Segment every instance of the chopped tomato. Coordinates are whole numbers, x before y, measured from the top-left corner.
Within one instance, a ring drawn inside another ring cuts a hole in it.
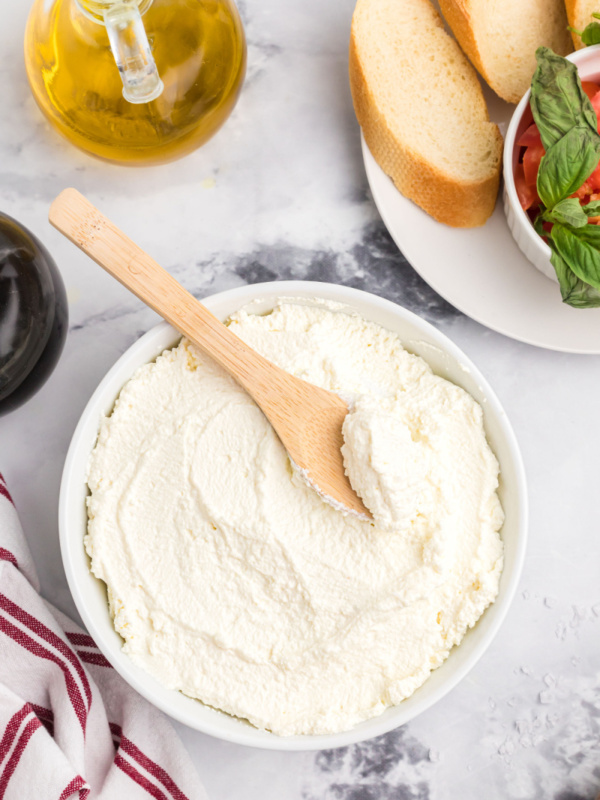
[[[590,99],[593,107],[598,119],[598,130],[600,134],[600,85],[589,82],[582,82],[582,86]],[[600,162],[595,170],[586,181],[583,188],[585,187],[589,189],[590,195],[600,190]],[[591,94],[587,87],[595,87],[595,92]],[[583,200],[584,195],[578,194],[579,198]],[[594,220],[593,224],[597,224]]]
[[[590,194],[597,193],[600,189],[600,162],[594,171],[587,180],[586,183],[590,190]]]
[[[518,146],[525,147],[538,144],[541,142],[540,134],[536,124],[532,123],[521,136],[517,143]]]
[[[541,160],[545,153],[545,150],[540,140],[537,144],[533,144],[527,147],[523,156],[523,164],[525,180],[528,185],[535,187],[537,183],[537,176]]]
[[[523,209],[527,210],[541,201],[534,186],[528,185],[525,179],[523,164],[517,164],[514,175],[515,181],[515,186],[520,203]]]
[[[598,117],[600,110],[600,92],[597,92],[591,99],[591,103]]]
[[[584,91],[587,95],[590,100],[593,100],[594,96],[600,91],[600,85],[594,82],[588,81],[582,81],[582,87]]]
[[[583,204],[587,204],[589,202],[589,198],[593,192],[592,188],[587,180],[585,181],[579,189],[570,196],[573,197],[577,197]]]
[[[540,134],[536,124],[532,123],[523,133],[517,142],[517,146],[522,148],[521,162],[515,167],[515,185],[520,203],[524,210],[530,210],[530,215],[534,213],[541,201],[537,193],[537,178],[541,160],[545,153]],[[594,171],[578,190],[570,196],[579,199],[583,205],[600,198],[600,160]],[[588,81],[583,81],[582,86],[590,100],[598,118],[598,130],[600,134],[600,84]],[[591,224],[600,224],[600,216],[590,219]],[[544,228],[548,233],[551,228],[551,223],[545,223]]]

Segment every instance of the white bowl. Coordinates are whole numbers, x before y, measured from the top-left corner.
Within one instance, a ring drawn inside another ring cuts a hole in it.
[[[501,476],[499,493],[506,516],[502,534],[505,546],[505,561],[497,599],[440,668],[411,697],[377,717],[361,723],[349,731],[330,735],[281,737],[253,728],[250,724],[208,707],[180,693],[165,688],[121,652],[122,640],[115,631],[109,614],[104,583],[93,577],[83,543],[87,523],[86,504],[86,465],[95,443],[101,414],[109,414],[121,389],[137,368],[157,357],[164,349],[174,346],[181,336],[167,323],[161,323],[138,340],[117,362],[102,381],[85,408],[72,439],[63,472],[59,508],[60,543],[67,579],[81,617],[101,651],[123,678],[143,696],[172,717],[192,728],[231,742],[265,748],[285,750],[306,750],[338,747],[382,734],[407,722],[444,696],[469,672],[493,639],[508,609],[519,579],[525,551],[527,512],[526,482],[521,456],[513,431],[498,400],[485,379],[457,346],[431,325],[409,311],[391,302],[358,290],[324,283],[292,281],[245,286],[206,298],[202,301],[221,320],[251,301],[264,300],[254,309],[260,312],[270,309],[278,297],[321,298],[345,304],[365,317],[400,335],[407,349],[425,358],[436,373],[463,387],[482,405],[488,439],[500,462]]]
[[[533,121],[529,105],[531,93],[529,89],[515,109],[505,137],[503,161],[503,175],[504,179],[503,198],[504,210],[509,228],[519,248],[529,261],[551,280],[558,282],[554,268],[550,261],[551,249],[535,231],[529,217],[520,205],[514,181],[514,170],[518,160],[520,150],[515,144]],[[577,66],[581,80],[593,80],[600,83],[600,45],[594,45],[574,52],[566,57]]]

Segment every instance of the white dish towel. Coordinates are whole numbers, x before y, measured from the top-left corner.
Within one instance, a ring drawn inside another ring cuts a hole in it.
[[[126,684],[96,648],[90,636],[40,597],[37,575],[6,483],[0,474],[0,800],[162,800],[206,800],[206,795],[188,756],[167,719]]]

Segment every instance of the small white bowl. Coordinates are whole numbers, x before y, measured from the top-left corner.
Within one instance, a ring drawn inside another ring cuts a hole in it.
[[[518,161],[520,147],[515,144],[533,121],[529,105],[531,93],[529,89],[515,109],[505,137],[503,161],[503,175],[504,179],[503,198],[504,210],[509,228],[519,248],[529,261],[551,280],[558,282],[554,268],[550,261],[551,249],[535,231],[527,212],[523,210],[519,201],[514,180],[514,170]],[[595,45],[574,52],[566,57],[576,65],[581,79],[600,82],[600,45]]]
[[[492,641],[508,609],[519,579],[525,552],[527,513],[526,480],[520,452],[512,429],[498,400],[485,379],[457,346],[431,325],[409,311],[391,302],[355,289],[315,282],[290,281],[250,285],[205,298],[202,302],[222,321],[250,301],[257,313],[270,310],[278,297],[320,298],[344,304],[367,318],[400,335],[407,349],[425,358],[436,373],[463,387],[482,405],[487,436],[500,464],[500,496],[506,517],[502,532],[505,548],[505,560],[497,599],[446,660],[410,698],[346,732],[328,735],[283,737],[255,729],[248,723],[211,708],[178,692],[165,688],[122,653],[122,640],[114,630],[108,609],[105,584],[93,576],[83,542],[87,524],[86,501],[86,466],[96,440],[101,414],[109,414],[121,389],[138,367],[153,360],[165,349],[175,345],[181,336],[167,323],[159,324],[138,340],[117,362],[102,381],[85,408],[72,439],[63,472],[59,508],[60,543],[67,579],[81,617],[101,651],[123,678],[144,697],[172,717],[192,728],[225,740],[251,746],[283,750],[310,750],[339,747],[380,735],[409,721],[445,695],[468,673]]]

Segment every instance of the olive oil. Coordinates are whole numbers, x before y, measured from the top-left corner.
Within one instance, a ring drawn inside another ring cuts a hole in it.
[[[28,21],[25,39],[25,57],[28,77],[36,101],[52,125],[76,146],[100,158],[127,164],[161,163],[184,156],[207,141],[224,122],[233,109],[244,78],[246,59],[245,37],[237,10],[230,0],[128,0],[128,5],[137,5],[162,87],[159,95],[148,102],[129,102],[124,95],[124,87],[104,22],[106,11],[116,4],[108,0],[36,0]]]

